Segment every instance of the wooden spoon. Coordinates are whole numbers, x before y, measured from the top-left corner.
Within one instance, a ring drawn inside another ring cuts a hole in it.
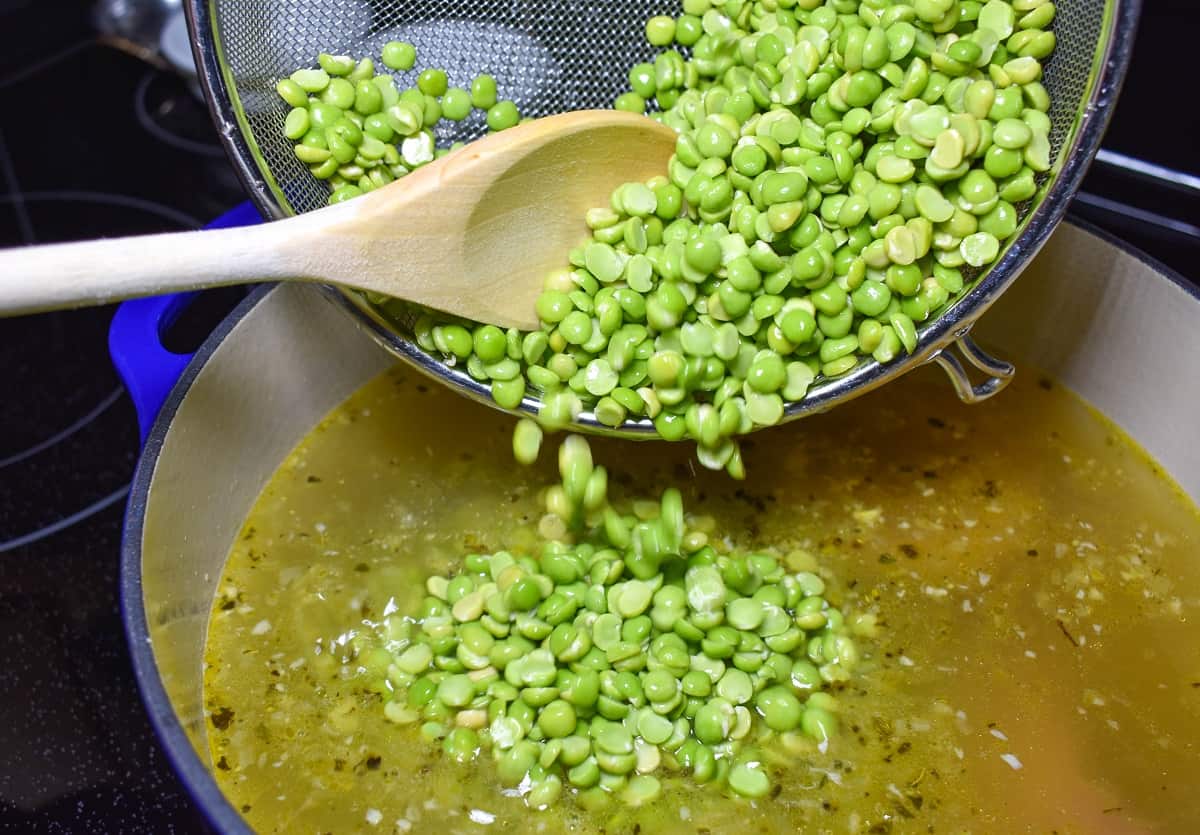
[[[582,218],[588,208],[608,205],[610,194],[620,184],[664,174],[676,141],[675,131],[646,117],[617,111],[582,111],[542,118],[483,138],[378,190],[346,202],[282,220],[251,227],[133,237],[0,251],[0,313],[14,314],[111,302],[119,299],[265,280],[295,280],[333,284],[386,294],[480,322],[532,330],[539,326],[534,304],[548,274],[567,265],[567,253],[588,235]]]

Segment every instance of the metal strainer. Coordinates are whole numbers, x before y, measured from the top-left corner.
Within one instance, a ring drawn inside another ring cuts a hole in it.
[[[278,218],[325,206],[329,191],[296,158],[282,128],[288,108],[275,92],[275,83],[299,67],[312,65],[318,52],[378,56],[387,40],[405,40],[418,47],[418,68],[395,75],[401,87],[414,85],[419,67],[436,66],[447,70],[452,85],[466,86],[481,71],[495,75],[503,96],[515,101],[523,115],[542,116],[569,110],[608,107],[625,86],[627,67],[654,56],[643,35],[643,22],[652,15],[678,13],[676,0],[597,0],[587,4],[559,0],[186,0],[199,73],[225,146],[263,215]],[[805,399],[787,407],[784,420],[824,410],[878,386],[926,362],[935,361],[947,371],[963,401],[980,401],[1000,390],[1013,375],[1013,366],[988,356],[967,336],[973,324],[1037,253],[1063,215],[1097,149],[1129,62],[1141,0],[1057,0],[1057,49],[1046,65],[1044,83],[1052,98],[1051,169],[1034,198],[1024,207],[1018,232],[995,263],[957,303],[921,330],[918,346],[910,356],[886,365],[867,360],[847,375],[815,384]],[[419,348],[409,329],[383,317],[355,293],[325,287],[325,292],[389,349],[427,373],[494,407],[489,388]],[[645,437],[655,434],[650,421],[628,422],[614,431],[584,412],[579,428],[599,434]],[[485,132],[482,115],[477,112],[460,124],[439,128],[439,140],[470,140]],[[962,360],[986,374],[981,383],[972,382]],[[535,412],[540,401],[527,396],[520,410]]]

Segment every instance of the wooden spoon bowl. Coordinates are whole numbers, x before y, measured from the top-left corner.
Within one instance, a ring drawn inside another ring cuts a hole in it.
[[[134,237],[0,251],[0,314],[17,314],[262,280],[315,282],[386,294],[475,321],[530,330],[539,327],[534,304],[550,271],[567,266],[567,252],[588,237],[583,217],[588,208],[607,205],[612,191],[622,184],[664,174],[676,141],[675,131],[647,117],[611,110],[573,112],[540,119],[482,138],[378,190],[346,202],[279,221],[252,227]]]

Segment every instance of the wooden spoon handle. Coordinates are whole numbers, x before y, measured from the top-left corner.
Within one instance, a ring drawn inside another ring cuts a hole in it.
[[[286,257],[273,224],[251,227],[130,237],[0,250],[0,316],[109,303],[122,299],[286,277],[291,259]]]

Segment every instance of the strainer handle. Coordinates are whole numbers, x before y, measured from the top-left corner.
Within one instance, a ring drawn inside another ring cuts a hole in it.
[[[973,404],[989,399],[1008,385],[1015,373],[1015,367],[1010,363],[993,357],[982,349],[970,336],[968,328],[953,342],[933,355],[930,359],[944,370],[963,403]],[[959,355],[971,366],[988,375],[981,383],[974,383]]]

